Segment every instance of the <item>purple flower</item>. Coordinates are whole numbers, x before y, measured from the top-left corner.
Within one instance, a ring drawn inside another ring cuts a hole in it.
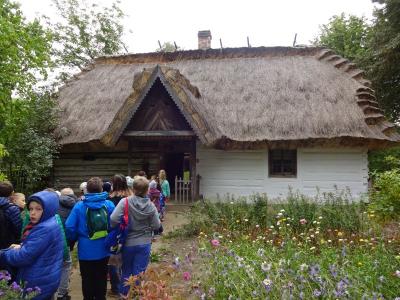
[[[329,270],[332,276],[332,277],[336,278],[337,276],[337,272],[335,264],[333,264],[329,266]]]
[[[321,296],[322,294],[322,292],[320,290],[316,289],[313,291],[313,296],[317,298]]]
[[[22,288],[15,282],[14,281],[11,285],[11,287],[14,291],[18,292],[22,291]]]
[[[33,289],[31,288],[27,288],[26,291],[28,294],[33,292]]]
[[[315,265],[311,266],[310,265],[310,270],[309,274],[314,277],[318,275],[320,271],[320,268],[318,264]]]
[[[34,286],[34,291],[40,294],[41,293],[41,289],[37,286],[35,288]]]
[[[263,280],[263,284],[267,292],[270,292],[272,287],[272,281],[268,278],[267,278]]]

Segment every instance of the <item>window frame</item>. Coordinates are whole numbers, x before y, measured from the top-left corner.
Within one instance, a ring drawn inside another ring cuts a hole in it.
[[[297,155],[297,149],[269,149],[268,152],[268,176],[272,178],[297,178],[297,160],[298,162]],[[295,172],[291,173],[287,173],[283,172],[283,159],[284,153],[285,151],[292,152],[290,156],[294,155],[293,156],[292,159],[291,164]],[[277,173],[273,173],[273,167],[272,152],[274,151],[280,151],[280,166],[281,172]]]

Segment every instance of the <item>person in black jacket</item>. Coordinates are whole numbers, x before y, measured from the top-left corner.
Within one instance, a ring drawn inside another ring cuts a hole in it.
[[[19,243],[20,239],[21,232],[22,226],[22,222],[20,214],[20,209],[15,205],[10,202],[9,198],[13,192],[13,186],[9,181],[0,182],[0,249],[4,249],[9,247],[13,244]]]

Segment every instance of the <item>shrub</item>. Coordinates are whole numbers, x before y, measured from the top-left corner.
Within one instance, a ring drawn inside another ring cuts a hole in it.
[[[371,192],[370,196],[371,202],[369,208],[371,215],[376,214],[377,218],[382,221],[388,221],[395,220],[399,219],[400,213],[400,169],[395,169],[393,170],[384,172],[376,175],[375,181],[374,188]]]

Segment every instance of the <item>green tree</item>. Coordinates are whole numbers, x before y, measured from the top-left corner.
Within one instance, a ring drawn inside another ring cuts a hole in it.
[[[8,153],[5,148],[4,145],[0,144],[0,181],[2,181],[6,179],[7,178],[4,171],[1,167],[3,158],[8,154]]]
[[[43,28],[39,21],[27,22],[22,13],[18,4],[8,0],[0,0],[0,98],[0,114],[7,102],[11,100],[13,94],[17,94],[21,97],[27,97],[32,88],[37,82],[38,74],[45,78],[47,75],[47,69],[51,63],[50,55],[51,43],[51,32]],[[0,119],[0,128],[1,126],[1,117]]]
[[[10,102],[4,115],[4,125],[0,131],[0,142],[6,146],[8,153],[2,160],[2,166],[8,179],[12,181],[15,185],[17,190],[23,191],[29,193],[34,191],[39,188],[43,187],[42,179],[49,176],[53,163],[53,159],[58,147],[53,133],[57,123],[57,117],[55,105],[55,101],[51,98],[49,93],[32,93],[30,99],[14,99]]]
[[[55,117],[53,108],[55,103],[43,94],[38,92],[37,84],[39,80],[46,79],[49,69],[52,65],[51,54],[52,33],[49,29],[45,29],[37,19],[31,22],[26,21],[18,4],[9,0],[0,0],[0,145],[0,164],[1,176],[5,176],[16,184],[16,188],[22,191],[27,191],[18,182],[29,182],[32,186],[37,184],[44,176],[48,175],[50,168],[48,158],[53,156],[56,144],[48,126]]]
[[[355,62],[360,63],[364,61],[368,50],[368,45],[371,38],[371,27],[363,16],[362,18],[352,15],[346,16],[343,12],[341,15],[332,17],[327,24],[320,26],[320,32],[313,42],[314,45],[327,47],[333,50],[340,55]]]
[[[102,55],[110,55],[119,53],[123,50],[127,51],[122,39],[124,29],[122,24],[122,20],[125,15],[119,7],[119,1],[112,3],[111,7],[100,7],[94,3],[90,5],[84,0],[53,0],[59,14],[62,19],[60,22],[53,24],[49,23],[54,32],[54,37],[55,41],[54,50],[57,66],[62,70],[58,79],[65,80],[70,78],[73,74],[82,69],[95,58]]]
[[[400,1],[396,0],[381,0],[375,2],[380,2],[383,6],[375,9],[374,14],[375,18],[373,26],[373,32],[369,47],[369,59],[371,62],[371,67],[368,74],[373,84],[376,94],[381,106],[384,110],[387,117],[389,117],[392,121],[399,122],[400,118],[400,27]]]

